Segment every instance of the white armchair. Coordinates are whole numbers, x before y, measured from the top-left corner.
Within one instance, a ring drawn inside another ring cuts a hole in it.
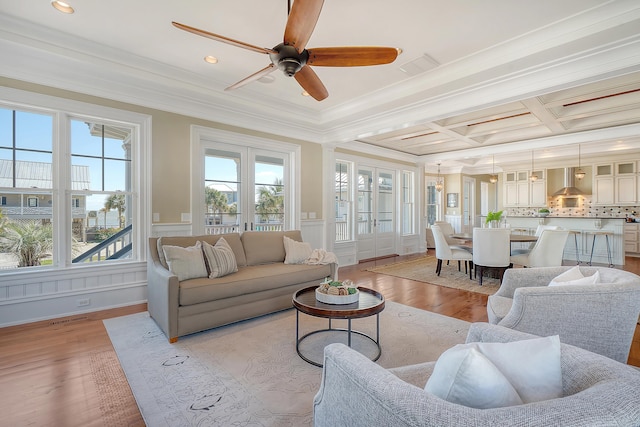
[[[543,230],[540,236],[529,253],[513,255],[510,258],[512,264],[530,267],[542,267],[561,266],[565,244],[569,234],[569,230]]]
[[[494,269],[498,271],[500,280],[502,280],[504,272],[510,265],[510,228],[473,228],[473,262],[475,270],[475,275],[479,277],[479,285],[482,286],[483,278],[483,273],[485,269]]]
[[[473,263],[472,265],[473,258],[471,252],[464,249],[457,248],[448,244],[439,225],[433,225],[432,228],[436,249],[436,255],[437,261],[436,272],[439,277],[440,274],[443,260],[449,261],[453,260],[458,261],[458,268],[460,271],[460,262],[465,261],[465,274],[468,270],[470,280],[472,277],[472,273]]]
[[[541,336],[559,335],[561,342],[577,346],[626,364],[640,312],[640,276],[621,270],[603,267],[578,267],[584,276],[591,276],[598,270],[600,279],[599,283],[590,285],[578,285],[548,286],[551,280],[573,267],[555,267],[520,269],[510,269],[506,271],[499,290],[488,298],[487,309],[489,323]]]

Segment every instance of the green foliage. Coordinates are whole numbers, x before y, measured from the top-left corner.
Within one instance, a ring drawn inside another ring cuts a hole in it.
[[[255,208],[255,210],[262,220],[269,220],[270,216],[277,217],[284,213],[284,197],[282,194],[283,185],[281,179],[276,179],[272,186],[263,186],[258,189],[258,199]]]
[[[107,239],[115,234],[121,230],[120,228],[109,228],[105,229],[100,229],[96,230],[95,237],[96,241],[103,241]]]
[[[115,209],[118,211],[119,224],[120,228],[124,228],[124,218],[122,214],[125,210],[126,205],[125,194],[113,194],[108,197],[105,201],[104,208],[105,212]]]
[[[502,209],[501,211],[495,211],[497,212],[489,211],[486,218],[486,223],[488,224],[492,221],[500,221],[503,213]]]
[[[550,210],[546,208],[541,208],[537,211],[540,213],[550,213]]]
[[[38,266],[41,265],[41,260],[51,255],[53,248],[53,227],[51,223],[27,222],[7,221],[0,235],[0,251],[13,254],[18,258],[18,267]]]

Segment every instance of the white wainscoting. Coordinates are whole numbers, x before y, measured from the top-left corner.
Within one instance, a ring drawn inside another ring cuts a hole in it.
[[[167,223],[165,224],[152,224],[151,235],[153,237],[178,236],[187,236],[192,234],[192,230],[191,223]]]
[[[325,225],[324,221],[320,220],[302,220],[300,223],[300,228],[302,236],[304,242],[310,243],[313,249],[326,249],[327,247]]]
[[[112,308],[143,303],[147,300],[146,262],[132,262],[52,270],[43,269],[36,272],[17,271],[0,275],[0,327],[20,324]]]

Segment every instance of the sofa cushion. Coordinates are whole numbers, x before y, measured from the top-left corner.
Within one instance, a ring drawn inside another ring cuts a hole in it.
[[[284,264],[298,264],[302,263],[309,258],[313,250],[308,242],[298,242],[284,235],[283,239],[285,251],[285,257]]]
[[[212,278],[222,277],[238,271],[237,265],[233,251],[229,245],[223,237],[220,237],[214,246],[206,242],[202,242],[203,249],[209,270],[209,277]]]
[[[479,343],[475,342],[456,346],[444,352],[437,361],[432,375],[427,382],[425,390],[436,395],[445,400],[471,407],[482,408],[508,406],[518,402],[504,383],[504,378],[509,382],[523,403],[530,403],[562,397],[562,380],[560,342],[558,335],[548,337],[504,343]]]
[[[579,267],[575,266],[561,274],[552,279],[548,286],[575,285],[588,285],[595,284],[599,283],[599,271],[596,271],[593,275],[584,276]]]
[[[167,245],[161,246],[170,271],[177,276],[179,281],[195,278],[207,277],[207,271],[204,261],[201,242],[198,241],[194,246],[186,247]]]
[[[285,253],[283,237],[286,236],[296,241],[302,241],[300,230],[294,230],[285,232],[279,231],[270,232],[266,231],[249,231],[242,233],[241,238],[245,253],[247,265],[255,265],[271,263],[284,262],[285,258]]]
[[[157,251],[161,263],[166,269],[168,266],[161,246],[168,245],[186,247],[195,245],[197,241],[207,242],[212,245],[214,245],[220,237],[224,237],[234,253],[237,265],[242,266],[246,265],[246,259],[239,233],[226,233],[228,234],[212,235],[190,236],[166,236],[158,238],[157,243]]]
[[[179,305],[183,306],[212,301],[292,285],[298,284],[302,287],[307,283],[318,283],[331,273],[331,265],[314,265],[277,263],[273,264],[239,267],[238,272],[219,278],[201,278],[184,281],[180,283]]]

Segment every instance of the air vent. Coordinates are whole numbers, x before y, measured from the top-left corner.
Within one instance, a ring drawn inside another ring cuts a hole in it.
[[[441,65],[435,60],[425,53],[424,55],[418,58],[408,62],[400,66],[400,70],[410,76],[414,76],[433,69]]]

